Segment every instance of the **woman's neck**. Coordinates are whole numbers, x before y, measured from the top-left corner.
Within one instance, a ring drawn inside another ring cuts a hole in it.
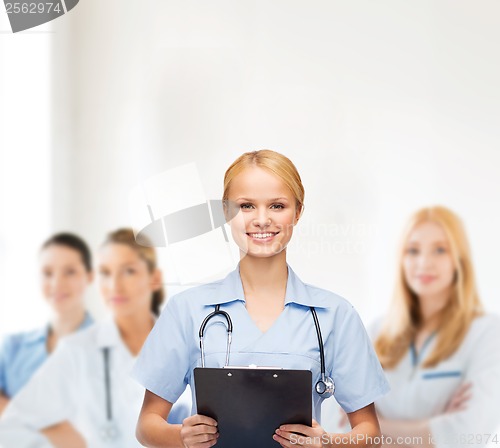
[[[146,339],[154,325],[155,319],[151,312],[149,310],[125,316],[119,316],[115,318],[115,321],[119,330],[120,336],[132,355],[136,356],[140,351]]]
[[[54,350],[60,338],[72,333],[80,327],[85,319],[86,312],[84,308],[77,308],[63,314],[55,315],[50,322],[50,328],[47,343],[47,350],[50,354]]]
[[[59,315],[54,316],[51,320],[50,325],[51,332],[57,337],[62,337],[75,331],[83,322],[85,318],[85,308],[77,308],[66,313]]]
[[[440,323],[443,309],[448,305],[450,297],[450,291],[443,291],[442,293],[432,296],[419,297],[420,310],[422,319],[419,332],[430,333],[436,330]]]
[[[252,296],[267,295],[271,295],[275,297],[280,297],[280,300],[284,299],[284,293],[286,286],[288,275],[286,260],[286,252],[282,251],[281,253],[269,258],[245,257],[240,261],[240,274],[245,293]]]

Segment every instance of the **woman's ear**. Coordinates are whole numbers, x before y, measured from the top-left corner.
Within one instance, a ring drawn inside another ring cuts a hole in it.
[[[162,271],[158,269],[155,269],[152,274],[151,279],[151,290],[156,291],[160,290],[163,284],[163,278]]]
[[[301,217],[303,213],[304,208],[303,204],[298,204],[296,208],[295,221],[294,225],[296,225]]]

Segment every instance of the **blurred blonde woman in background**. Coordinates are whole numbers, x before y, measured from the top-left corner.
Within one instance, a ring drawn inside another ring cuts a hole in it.
[[[470,445],[479,446],[488,443],[500,421],[498,410],[500,399],[500,317],[484,313],[478,294],[468,241],[461,220],[449,209],[440,206],[420,209],[410,219],[405,229],[399,254],[398,272],[394,297],[387,317],[372,328],[375,348],[391,387],[390,393],[375,402],[383,435],[400,445],[449,447]]]
[[[99,252],[99,283],[101,294],[111,312],[112,318],[107,321],[97,323],[92,327],[62,340],[55,352],[27,385],[8,405],[0,422],[0,446],[20,448],[36,447],[77,448],[83,447],[98,448],[112,447],[119,448],[135,448],[140,446],[135,437],[135,426],[142,403],[143,389],[129,377],[129,372],[160,311],[164,296],[161,273],[157,267],[154,248],[137,245],[132,229],[121,229],[109,234]],[[180,423],[190,412],[190,403],[181,401],[171,416],[171,423]]]
[[[50,322],[43,328],[18,333],[6,336],[0,348],[0,415],[12,397],[18,393],[53,351],[61,338],[77,330],[86,328],[92,324],[93,320],[85,308],[85,294],[93,278],[91,252],[83,239],[73,233],[58,233],[47,239],[41,247],[39,255],[40,285],[42,293],[51,311]]]

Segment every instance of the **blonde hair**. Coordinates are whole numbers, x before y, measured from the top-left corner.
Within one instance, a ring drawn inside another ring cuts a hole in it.
[[[412,215],[407,224],[401,241],[398,253],[398,270],[391,308],[380,334],[375,342],[375,349],[384,368],[390,369],[396,366],[405,354],[414,339],[419,328],[422,323],[422,317],[417,295],[410,288],[406,281],[403,269],[403,259],[407,242],[410,234],[416,226],[424,222],[434,222],[441,226],[447,237],[455,269],[455,277],[448,305],[442,311],[440,317],[440,327],[437,333],[435,348],[424,361],[423,367],[432,367],[453,354],[461,344],[474,318],[481,314],[483,310],[477,291],[470,250],[464,227],[459,217],[449,209],[441,206],[421,208]]]
[[[141,239],[147,246],[139,244],[136,240],[134,232],[131,228],[122,228],[109,233],[103,243],[103,246],[112,243],[124,244],[133,249],[146,264],[150,273],[154,272],[157,268],[157,259],[155,250],[152,246],[152,243],[143,235],[141,235]],[[161,311],[161,306],[164,301],[165,293],[163,287],[153,292],[151,307],[151,311],[158,317]]]
[[[237,159],[236,159],[226,171],[224,178],[224,185],[223,200],[225,203],[228,199],[229,190],[232,180],[246,168],[251,167],[259,167],[268,170],[280,178],[291,191],[296,201],[296,207],[302,211],[304,203],[305,191],[299,174],[294,164],[286,156],[274,151],[265,149],[262,150],[244,153]]]

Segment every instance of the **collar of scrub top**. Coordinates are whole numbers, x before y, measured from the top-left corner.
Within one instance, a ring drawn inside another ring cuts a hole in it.
[[[33,331],[26,337],[25,342],[28,344],[35,344],[42,341],[46,341],[49,335],[50,328],[50,324],[48,324],[44,327]],[[80,330],[88,327],[94,323],[93,319],[87,311],[84,318],[82,324],[77,329]]]
[[[305,284],[301,281],[287,263],[288,274],[285,297],[285,306],[291,303],[293,303],[307,307],[324,308],[328,308],[332,306],[332,302],[320,290],[308,291]],[[239,270],[240,265],[238,264],[237,268],[226,276],[226,278],[212,284],[212,289],[200,302],[207,306],[221,305],[235,301],[240,301],[245,302],[244,293]]]
[[[316,385],[316,389],[320,383],[333,394],[333,381],[330,377],[326,377],[323,344],[319,322],[318,323],[315,308],[327,308],[331,307],[331,301],[329,301],[323,290],[314,288],[308,290],[305,285],[297,276],[287,263],[288,275],[285,296],[285,307],[293,303],[310,309],[314,319],[316,328],[318,332],[318,343],[320,347],[321,362],[322,368],[322,378]],[[237,301],[241,301],[245,303],[244,294],[240,273],[240,265],[238,264],[237,268],[226,276],[224,280],[211,284],[212,290],[206,296],[201,303],[207,306],[216,306],[216,312],[219,312],[219,305]],[[226,365],[228,364],[229,354],[229,349],[231,342],[231,338],[230,319],[228,319],[228,347],[226,357]],[[203,337],[200,329],[200,348],[202,352],[202,366],[204,365],[203,346]],[[321,395],[325,392],[317,392]],[[202,327],[206,322],[206,317]]]
[[[110,348],[118,346],[122,343],[119,332],[118,328],[114,320],[110,317],[105,320],[101,323],[99,325],[96,337],[98,349]]]
[[[410,349],[412,365],[414,367],[416,367],[421,361],[425,352],[430,344],[433,340],[436,335],[436,332],[432,332],[426,339],[422,345],[419,352],[417,353],[414,341],[413,340],[410,344]]]

